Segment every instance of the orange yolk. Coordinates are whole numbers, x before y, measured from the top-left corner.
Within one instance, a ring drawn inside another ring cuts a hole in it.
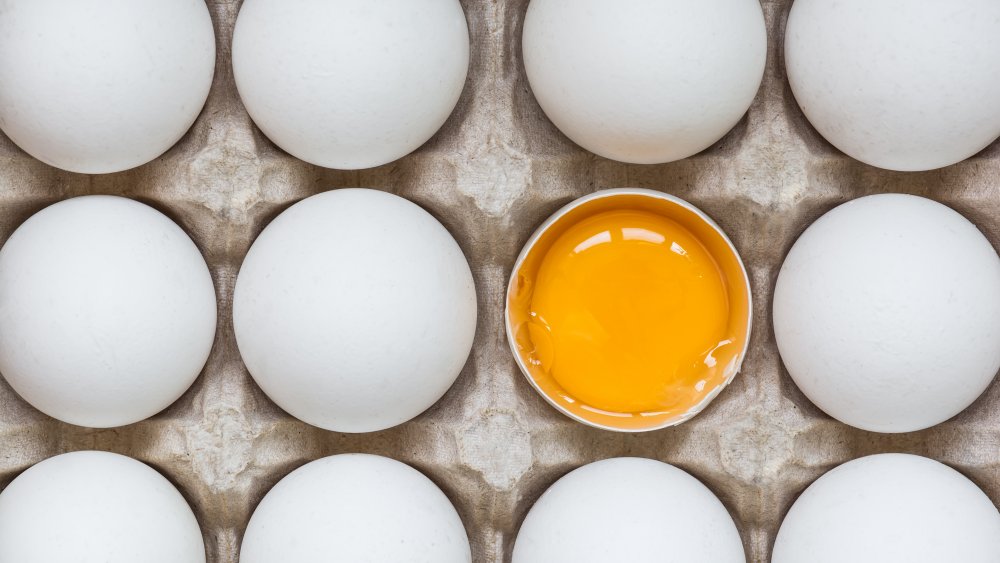
[[[522,266],[511,300],[517,347],[532,377],[547,396],[572,408],[608,416],[665,417],[685,414],[729,380],[743,350],[746,327],[732,321],[747,311],[733,315],[725,272],[702,241],[685,227],[660,213],[639,209],[611,209],[588,216],[551,235],[543,253]]]

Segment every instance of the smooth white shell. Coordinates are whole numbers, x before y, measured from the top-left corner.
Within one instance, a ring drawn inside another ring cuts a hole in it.
[[[751,106],[762,80],[766,56],[766,27],[759,0],[531,0],[524,23],[523,58],[532,91],[547,116],[570,140],[601,156],[630,163],[649,164],[684,159],[709,147],[732,129]]]
[[[687,563],[745,563],[746,559],[740,535],[730,515],[715,495],[699,481],[682,470],[654,460],[634,458],[615,458],[590,464],[569,473],[547,490],[530,511],[520,529],[513,551],[512,563],[597,563],[634,561],[649,562],[683,561]]]
[[[5,0],[0,13],[0,129],[22,149],[47,164],[73,172],[108,173],[129,169],[149,162],[171,148],[191,127],[206,101],[213,78],[215,62],[215,35],[205,0]]]
[[[1000,514],[987,496],[972,482],[956,471],[938,462],[923,457],[901,454],[883,454],[863,458],[843,464],[819,478],[797,500],[787,515],[777,535],[771,563],[995,563],[1000,552]]]
[[[1000,1],[988,0],[795,0],[788,19],[785,40],[785,58],[788,76],[794,95],[809,121],[832,144],[855,159],[882,168],[905,171],[926,170],[947,166],[971,157],[1000,136]]]
[[[342,432],[379,431],[410,420],[434,404],[454,383],[470,353],[476,327],[477,307],[473,277],[462,251],[444,227],[422,208],[400,197],[375,190],[345,189],[319,194],[299,202],[277,217],[256,239],[239,273],[234,296],[234,325],[238,345],[247,368],[265,393],[288,413],[314,426]]]
[[[233,64],[239,95],[255,123],[271,141],[297,158],[319,166],[342,169],[370,168],[394,161],[417,149],[437,132],[455,108],[465,84],[469,63],[469,34],[463,9],[457,0],[246,0],[240,11],[233,38]]]
[[[41,411],[64,422],[91,427],[113,427],[134,423],[156,414],[178,399],[192,384],[204,366],[214,342],[217,313],[214,286],[205,260],[187,234],[166,216],[150,207],[129,199],[110,196],[84,196],[60,202],[38,212],[16,230],[0,251],[0,373],[18,394]]]
[[[1000,367],[1000,259],[987,239],[968,220],[944,205],[916,196],[892,194],[863,197],[833,209],[808,228],[791,249],[779,273],[774,296],[774,327],[777,344],[788,372],[805,395],[826,413],[851,426],[878,432],[907,432],[923,429],[947,420],[966,408],[987,388]]]
[[[98,562],[103,563],[202,563],[206,561],[203,539],[197,520],[187,502],[168,480],[147,465],[127,457],[106,452],[86,451],[60,455],[41,462],[26,470],[0,493],[0,561],[14,563]]]
[[[316,563],[320,562],[419,563],[471,563],[471,551],[466,532],[460,517],[448,499],[437,486],[418,471],[400,462],[373,455],[347,454],[324,458],[299,468],[280,481],[263,499],[250,520],[240,552],[240,563]]]

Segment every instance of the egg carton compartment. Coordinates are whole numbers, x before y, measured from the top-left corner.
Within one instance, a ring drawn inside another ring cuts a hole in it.
[[[520,35],[528,0],[464,0],[472,42],[470,74],[460,104],[443,129],[417,152],[393,164],[353,173],[319,168],[294,159],[270,143],[251,122],[237,95],[231,68],[230,43],[240,1],[208,0],[218,38],[217,69],[211,95],[194,128],[166,155],[136,170],[98,177],[63,172],[37,162],[0,135],[0,241],[36,211],[55,201],[86,194],[113,194],[136,198],[168,214],[190,234],[208,260],[218,295],[220,324],[211,358],[195,385],[168,410],[144,422],[105,431],[62,424],[36,411],[0,381],[0,488],[36,462],[63,452],[90,449],[120,452],[150,464],[174,482],[191,504],[202,527],[211,563],[237,563],[242,532],[259,500],[280,479],[306,462],[336,453],[361,452],[388,456],[413,465],[434,480],[455,504],[467,527],[475,562],[508,562],[518,527],[535,500],[560,476],[586,463],[615,456],[644,456],[678,465],[706,483],[730,510],[741,532],[749,562],[766,563],[781,520],[799,492],[824,472],[843,461],[878,452],[910,452],[935,458],[961,470],[1000,504],[1000,385],[995,384],[962,415],[924,432],[884,436],[852,429],[827,417],[800,393],[782,367],[770,325],[771,296],[782,260],[798,235],[817,217],[841,202],[874,192],[916,193],[946,203],[971,219],[996,246],[1000,241],[1000,142],[955,167],[927,173],[894,173],[873,168],[842,155],[812,129],[796,105],[784,75],[781,35],[792,0],[764,0],[770,43],[765,81],[747,116],[721,141],[698,156],[662,166],[627,165],[597,157],[574,145],[550,124],[531,95],[521,60]],[[702,208],[726,230],[748,266],[755,301],[753,337],[741,375],[700,416],[678,427],[639,435],[608,433],[571,421],[547,405],[520,374],[508,347],[502,323],[506,284],[516,256],[534,229],[563,204],[599,188],[646,187],[677,195]],[[357,186],[392,191],[425,207],[453,233],[470,261],[477,285],[480,315],[473,353],[455,386],[430,410],[409,423],[379,433],[350,435],[324,431],[297,421],[276,407],[252,381],[241,361],[232,329],[232,295],[238,269],[253,240],[269,221],[294,202],[323,190]]]

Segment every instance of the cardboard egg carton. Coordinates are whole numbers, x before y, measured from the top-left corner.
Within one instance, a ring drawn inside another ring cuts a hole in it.
[[[957,418],[926,431],[901,435],[873,435],[833,421],[804,398],[783,369],[771,330],[771,295],[784,254],[808,224],[838,203],[875,192],[915,193],[944,202],[970,218],[997,246],[1000,236],[1000,142],[968,161],[939,171],[907,174],[878,170],[841,155],[809,126],[792,98],[783,70],[782,33],[791,0],[764,0],[771,45],[764,83],[749,113],[729,135],[702,154],[670,165],[626,165],[597,157],[572,144],[549,123],[531,95],[520,57],[520,35],[528,0],[464,0],[472,41],[471,73],[459,106],[440,133],[415,153],[395,163],[366,171],[348,172],[317,168],[281,152],[254,127],[237,97],[228,49],[240,1],[209,0],[218,40],[217,73],[208,103],[193,129],[166,155],[133,171],[103,176],[72,175],[41,164],[0,136],[0,241],[32,214],[54,201],[85,194],[118,194],[151,204],[177,221],[202,249],[213,274],[219,301],[218,335],[209,363],[195,385],[167,411],[141,423],[110,430],[85,429],[60,423],[37,412],[0,381],[0,488],[36,462],[65,451],[92,449],[119,452],[149,463],[175,483],[193,507],[204,532],[210,563],[237,563],[241,536],[257,503],[278,480],[306,462],[336,453],[361,452],[385,455],[413,465],[434,480],[452,500],[467,525],[475,562],[507,562],[521,521],[539,495],[563,474],[590,461],[617,456],[641,456],[673,463],[704,481],[729,508],[742,534],[749,561],[766,563],[781,519],[799,493],[818,476],[839,463],[867,454],[900,451],[929,456],[959,469],[1000,503],[1000,384]],[[676,195],[702,208],[727,231],[749,268],[754,293],[754,333],[742,373],[703,414],[678,427],[636,436],[592,429],[560,415],[532,390],[515,365],[504,335],[503,307],[509,271],[525,240],[546,217],[576,197],[611,186],[652,188]],[[473,352],[457,383],[439,403],[412,422],[381,432],[354,436],[327,432],[299,422],[277,408],[253,382],[238,356],[231,321],[232,292],[241,261],[262,227],[293,202],[325,190],[356,186],[388,190],[417,202],[448,226],[469,258],[478,288],[480,318]]]

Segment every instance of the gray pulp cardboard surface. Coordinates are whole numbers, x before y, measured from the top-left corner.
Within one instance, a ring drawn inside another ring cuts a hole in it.
[[[939,171],[911,174],[882,171],[842,156],[809,126],[794,102],[784,76],[780,39],[791,0],[764,0],[771,42],[764,84],[747,116],[728,136],[704,153],[677,163],[653,166],[626,165],[595,157],[571,143],[547,121],[530,93],[520,58],[520,32],[528,0],[464,0],[472,39],[472,67],[460,105],[440,133],[419,151],[395,163],[361,172],[332,171],[298,161],[274,146],[253,125],[238,99],[231,70],[229,47],[239,1],[209,0],[218,39],[217,74],[208,104],[192,130],[165,156],[138,169],[113,175],[89,176],[58,171],[32,159],[0,135],[0,241],[34,212],[55,201],[84,194],[116,194],[136,198],[165,212],[187,230],[207,257],[219,297],[219,328],[214,350],[202,376],[178,402],[152,419],[115,430],[90,430],[59,423],[35,411],[0,381],[0,488],[35,462],[62,452],[91,448],[123,453],[149,463],[174,482],[190,502],[204,530],[210,563],[236,563],[242,533],[258,500],[281,478],[305,462],[336,453],[363,452],[390,456],[419,468],[445,490],[465,520],[476,562],[507,562],[519,523],[538,496],[561,475],[585,463],[614,456],[643,456],[676,464],[702,480],[724,501],[740,528],[750,562],[766,562],[781,519],[798,494],[819,475],[839,463],[870,453],[898,451],[927,455],[956,467],[1000,502],[1000,385],[993,385],[977,403],[955,419],[927,431],[903,435],[879,435],[851,429],[828,418],[804,398],[783,370],[770,326],[770,297],[783,257],[799,233],[815,218],[843,201],[871,193],[904,191],[940,200],[966,215],[996,244],[1000,239],[1000,142],[968,161]],[[521,377],[507,346],[501,317],[508,273],[524,241],[548,215],[578,196],[609,187],[648,187],[683,197],[703,209],[727,231],[749,267],[755,301],[754,336],[741,374],[704,413],[680,427],[639,435],[612,434],[572,422],[548,406]],[[324,190],[357,186],[389,190],[419,203],[449,227],[470,260],[478,287],[480,319],[472,357],[453,389],[428,412],[407,424],[375,434],[343,435],[316,429],[289,417],[267,399],[247,374],[236,348],[231,321],[232,292],[241,261],[257,234],[271,219],[295,201]]]

